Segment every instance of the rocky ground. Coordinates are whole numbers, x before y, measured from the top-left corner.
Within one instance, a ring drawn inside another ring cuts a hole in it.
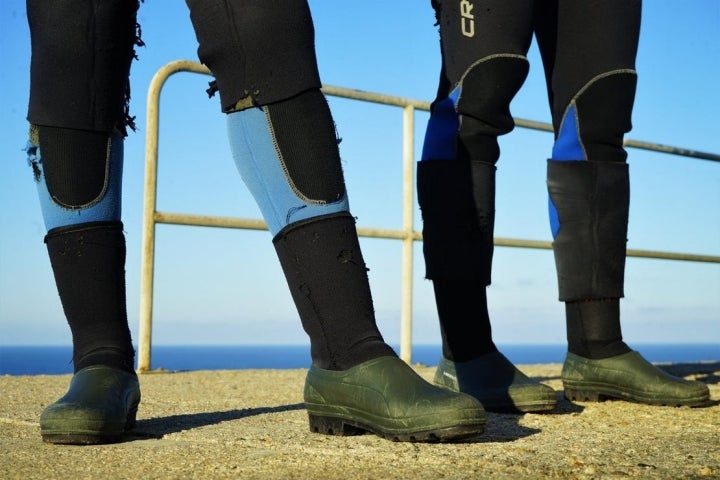
[[[662,366],[676,374],[708,383],[713,402],[708,408],[653,407],[618,401],[595,403],[571,403],[562,398],[559,365],[526,365],[521,370],[558,390],[558,409],[550,414],[488,414],[486,432],[474,440],[451,444],[419,444],[391,442],[372,435],[337,437],[310,433],[301,397],[305,370],[257,370],[154,373],[141,375],[143,397],[137,427],[124,443],[81,447],[47,445],[40,440],[38,418],[43,408],[65,392],[70,376],[0,376],[0,479],[100,479],[192,479],[418,479],[616,479],[625,478],[672,479],[720,478],[720,362]],[[417,372],[430,379],[435,369],[417,365]]]

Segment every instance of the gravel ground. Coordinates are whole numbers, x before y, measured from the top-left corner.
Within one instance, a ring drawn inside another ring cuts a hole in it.
[[[707,408],[652,407],[619,401],[595,403],[570,403],[561,396],[560,365],[521,365],[523,371],[556,389],[559,401],[556,411],[549,414],[487,414],[486,433],[471,441],[449,444],[419,444],[391,442],[372,435],[337,437],[310,433],[302,400],[305,370],[264,370],[163,372],[141,375],[142,399],[137,427],[123,444],[84,447],[47,445],[40,440],[38,418],[43,408],[64,393],[71,376],[0,376],[0,479],[192,479],[434,479],[492,478],[497,479],[615,479],[626,478],[675,479],[720,478],[720,361],[697,364],[664,365],[670,372],[708,383],[713,403]],[[435,368],[416,365],[416,371],[430,380]]]

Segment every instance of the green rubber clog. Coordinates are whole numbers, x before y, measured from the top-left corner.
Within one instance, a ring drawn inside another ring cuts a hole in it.
[[[444,442],[460,440],[479,435],[484,431],[485,421],[484,409],[478,401],[467,395],[453,392],[434,386],[422,378],[406,363],[397,357],[386,356],[373,359],[344,371],[329,371],[312,366],[307,373],[304,396],[311,431],[331,435],[355,435],[369,432],[394,441],[425,442]]]
[[[40,417],[41,436],[44,442],[59,444],[98,444],[118,442],[124,433],[134,426],[140,397],[139,381],[136,374],[101,365],[95,365],[80,370],[73,376],[67,393],[54,403],[45,408]]]
[[[550,387],[531,379],[518,369],[501,352],[493,352],[467,362],[455,362],[442,358],[439,363],[434,378],[435,384],[453,391],[464,392],[478,399],[487,411],[506,412],[536,412],[554,410],[558,398],[556,392]]]
[[[633,351],[603,359],[595,360],[568,353],[563,366],[562,379],[566,398],[575,401],[598,401],[606,399],[620,399],[632,402],[656,405],[681,406],[702,406],[709,403],[709,388],[701,382],[687,380],[669,374],[646,361],[638,352]]]

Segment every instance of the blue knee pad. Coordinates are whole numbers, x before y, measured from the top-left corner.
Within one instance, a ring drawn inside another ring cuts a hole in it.
[[[232,113],[227,115],[228,136],[234,160],[243,181],[249,189],[259,207],[270,232],[274,236],[289,224],[323,215],[349,211],[349,202],[346,192],[334,202],[310,198],[301,191],[291,177],[282,152],[275,138],[272,123],[266,112],[266,107],[248,109]]]
[[[435,160],[446,159],[455,160],[457,156],[457,134],[460,123],[460,117],[456,109],[457,102],[461,90],[460,86],[456,86],[446,98],[438,101],[433,105],[432,114],[428,121],[421,157],[422,160]]]
[[[104,178],[98,183],[99,187],[95,196],[77,204],[63,201],[67,196],[64,192],[49,188],[45,175],[42,158],[42,148],[36,135],[32,135],[25,148],[28,163],[32,170],[37,186],[41,209],[46,229],[51,230],[55,228],[92,222],[121,221],[121,202],[122,176],[124,141],[122,136],[116,135],[108,137],[104,163]]]

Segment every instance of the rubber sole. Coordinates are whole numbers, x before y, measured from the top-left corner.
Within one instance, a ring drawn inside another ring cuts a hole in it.
[[[463,440],[481,435],[484,431],[484,423],[454,426],[426,431],[407,433],[389,432],[345,418],[332,417],[309,414],[310,432],[329,435],[344,436],[361,435],[367,433],[371,433],[391,441],[437,443],[450,442]]]
[[[650,405],[679,407],[683,406],[692,407],[701,407],[707,405],[709,399],[705,396],[694,398],[675,399],[661,398],[652,398],[634,394],[614,389],[604,388],[596,386],[585,386],[571,387],[565,386],[564,393],[565,398],[571,401],[582,402],[600,402],[608,400],[622,400]]]
[[[494,404],[480,399],[486,411],[498,413],[536,413],[553,411],[556,407],[557,402],[554,400],[550,402],[543,401],[534,403],[500,403]]]
[[[123,440],[125,433],[135,427],[138,404],[129,411],[125,424],[114,428],[108,428],[96,430],[91,428],[77,429],[66,428],[62,430],[53,431],[46,429],[41,429],[41,437],[43,442],[55,444],[74,445],[92,445],[117,443]]]

